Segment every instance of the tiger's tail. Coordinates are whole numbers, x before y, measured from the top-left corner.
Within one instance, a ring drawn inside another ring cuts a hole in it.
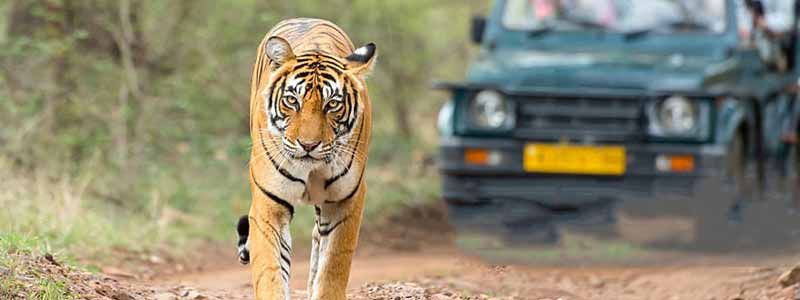
[[[244,215],[240,217],[237,226],[238,240],[237,244],[238,256],[239,262],[244,265],[249,264],[250,260],[249,243],[248,239],[249,235],[249,224],[248,215]]]

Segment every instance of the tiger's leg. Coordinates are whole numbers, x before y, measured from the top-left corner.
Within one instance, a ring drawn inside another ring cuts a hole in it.
[[[310,290],[310,299],[315,300],[325,299],[342,300],[346,299],[346,290],[349,277],[352,259],[357,245],[362,215],[365,191],[363,183],[361,189],[350,199],[337,203],[328,203],[319,205],[320,211],[314,234],[315,244],[312,250],[312,261],[309,284]]]
[[[315,206],[316,218],[315,225],[312,233],[311,256],[309,266],[308,284],[307,289],[310,298],[312,296],[312,292],[314,289],[314,283],[318,269],[319,253],[320,236],[319,231],[319,225],[321,214],[321,210],[320,206]]]
[[[272,200],[258,189],[254,189],[251,210],[249,216],[249,236],[248,241],[253,284],[256,295],[256,300],[267,300],[290,299],[289,279],[290,275],[291,241],[289,226],[291,218],[291,212],[286,207]]]

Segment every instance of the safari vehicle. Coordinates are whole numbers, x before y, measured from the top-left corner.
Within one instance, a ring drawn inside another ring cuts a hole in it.
[[[441,137],[440,170],[443,176],[443,193],[452,223],[461,231],[499,231],[517,239],[554,240],[558,237],[554,227],[561,220],[614,220],[613,209],[623,199],[657,211],[690,215],[709,212],[715,218],[700,218],[708,236],[718,235],[719,225],[736,218],[747,203],[773,197],[787,205],[797,199],[797,118],[800,107],[796,100],[798,78],[797,13],[795,0],[784,1],[782,8],[768,2],[733,0],[551,0],[496,0],[488,18],[473,18],[472,39],[481,47],[463,82],[437,83],[435,87],[449,91],[450,99],[441,109],[438,122]],[[723,199],[693,199],[698,207],[666,212],[663,205],[673,196],[694,197],[703,186],[735,191]],[[783,32],[767,26],[763,20],[779,16],[788,22]],[[720,182],[718,188],[708,182]]]

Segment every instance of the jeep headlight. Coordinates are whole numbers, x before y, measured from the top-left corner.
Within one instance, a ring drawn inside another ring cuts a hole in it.
[[[515,119],[514,111],[512,102],[506,99],[498,92],[490,90],[486,90],[478,92],[469,104],[469,114],[472,125],[479,129],[499,130],[513,128]]]
[[[657,119],[661,128],[667,133],[681,135],[689,133],[697,126],[697,113],[695,108],[691,102],[687,98],[680,96],[672,96],[661,102],[658,108],[657,114]]]
[[[651,102],[648,109],[649,123],[648,131],[651,136],[662,137],[692,138],[703,139],[708,137],[709,127],[709,113],[710,109],[708,101],[693,100],[683,96],[671,96],[662,100]]]

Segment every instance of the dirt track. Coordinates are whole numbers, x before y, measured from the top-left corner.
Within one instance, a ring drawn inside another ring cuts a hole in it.
[[[412,214],[425,231],[406,226],[394,232],[387,229],[400,227],[373,227],[381,230],[366,230],[355,259],[350,279],[350,299],[426,299],[439,300],[462,299],[485,299],[577,300],[586,299],[614,300],[655,299],[745,300],[754,299],[781,300],[800,300],[800,284],[795,283],[782,287],[778,282],[779,276],[800,261],[798,254],[787,249],[782,255],[736,251],[738,256],[725,256],[686,252],[643,250],[647,252],[630,252],[604,263],[570,255],[597,252],[603,245],[586,241],[570,246],[568,242],[555,248],[556,256],[548,261],[528,260],[526,264],[494,262],[464,253],[453,241],[453,236],[439,216],[430,214],[431,210],[422,210],[428,215]],[[160,258],[147,254],[122,251],[116,255],[124,266],[103,268],[103,276],[68,267],[47,256],[14,255],[22,273],[0,268],[0,279],[8,273],[24,286],[36,288],[39,276],[45,274],[67,283],[67,288],[81,299],[139,300],[144,299],[170,300],[235,299],[253,299],[249,268],[238,264],[232,245],[199,247],[196,256],[176,259]],[[308,271],[308,253],[299,246],[293,255],[291,284],[294,299],[306,299],[306,275]],[[32,292],[6,292],[0,284],[0,299],[31,299]],[[531,255],[555,249],[515,249],[517,254]],[[800,266],[798,266],[796,279],[800,282]]]
[[[457,253],[452,250],[441,249],[433,252],[359,254],[355,262],[352,276],[350,299],[361,300],[372,299],[447,300],[454,299],[473,300],[510,299],[561,300],[600,299],[706,299],[729,300],[764,299],[775,300],[799,300],[800,265],[785,288],[778,284],[779,275],[789,268],[785,260],[772,258],[763,261],[731,262],[735,267],[720,265],[689,265],[666,267],[552,267],[493,265]],[[65,288],[77,299],[130,300],[154,299],[161,300],[252,299],[248,268],[236,267],[233,257],[218,256],[192,262],[209,266],[201,270],[169,275],[158,275],[145,280],[136,278],[141,274],[107,271],[111,276],[97,275],[68,267],[47,256],[12,255],[18,267],[17,271],[0,268],[0,279],[10,273],[14,286],[0,285],[0,299],[41,299],[41,275],[66,284]],[[303,271],[308,264],[297,258],[292,285],[294,299],[305,299]]]
[[[495,299],[570,300],[593,299],[609,300],[658,299],[744,300],[755,299],[784,300],[800,300],[800,291],[796,285],[784,289],[776,281],[782,272],[800,261],[800,256],[793,254],[750,254],[746,256],[725,256],[691,253],[649,251],[637,258],[625,257],[620,261],[627,263],[636,261],[634,266],[624,266],[619,260],[609,263],[587,263],[582,259],[568,261],[560,259],[542,264],[501,264],[466,254],[455,246],[454,236],[445,219],[441,209],[411,208],[400,216],[387,218],[385,222],[390,225],[411,217],[416,225],[403,227],[375,225],[379,229],[365,232],[354,263],[350,279],[351,299]],[[185,292],[186,286],[197,289],[207,296],[222,299],[252,299],[249,268],[237,265],[231,246],[201,260],[201,271],[185,272],[174,275],[157,275],[145,283]],[[306,277],[308,270],[308,254],[301,249],[294,252],[291,285],[297,299],[305,299]],[[597,251],[597,244],[590,243],[577,251],[582,252]],[[641,257],[646,257],[646,263],[642,263]]]
[[[421,252],[384,252],[359,255],[354,263],[350,284],[353,299],[394,299],[399,296],[403,299],[456,299],[456,295],[469,299],[660,299],[789,299],[794,300],[799,298],[797,287],[781,288],[776,280],[789,263],[773,258],[763,263],[752,261],[733,267],[716,264],[706,265],[659,267],[551,267],[492,265],[462,254],[455,248]],[[153,278],[149,283],[161,286],[180,286],[198,290],[204,296],[223,299],[251,299],[251,288],[248,268],[234,266],[233,258],[229,258],[230,267]],[[293,264],[291,285],[298,299],[303,299],[308,261],[298,257]],[[362,287],[371,282],[371,287]]]
[[[432,276],[440,276],[453,275],[460,271],[468,269],[470,265],[479,264],[471,259],[440,250],[424,254],[418,253],[399,253],[391,254],[385,253],[373,255],[361,255],[354,261],[353,270],[350,279],[350,288],[355,289],[368,283],[381,282],[404,281]],[[212,267],[204,271],[162,276],[157,276],[148,282],[161,285],[178,286],[188,286],[209,292],[209,294],[227,299],[250,299],[251,290],[249,266],[240,266],[230,257],[220,259],[227,259],[229,263],[227,267]],[[304,254],[293,259],[291,284],[292,290],[305,290],[308,270],[308,260]]]

